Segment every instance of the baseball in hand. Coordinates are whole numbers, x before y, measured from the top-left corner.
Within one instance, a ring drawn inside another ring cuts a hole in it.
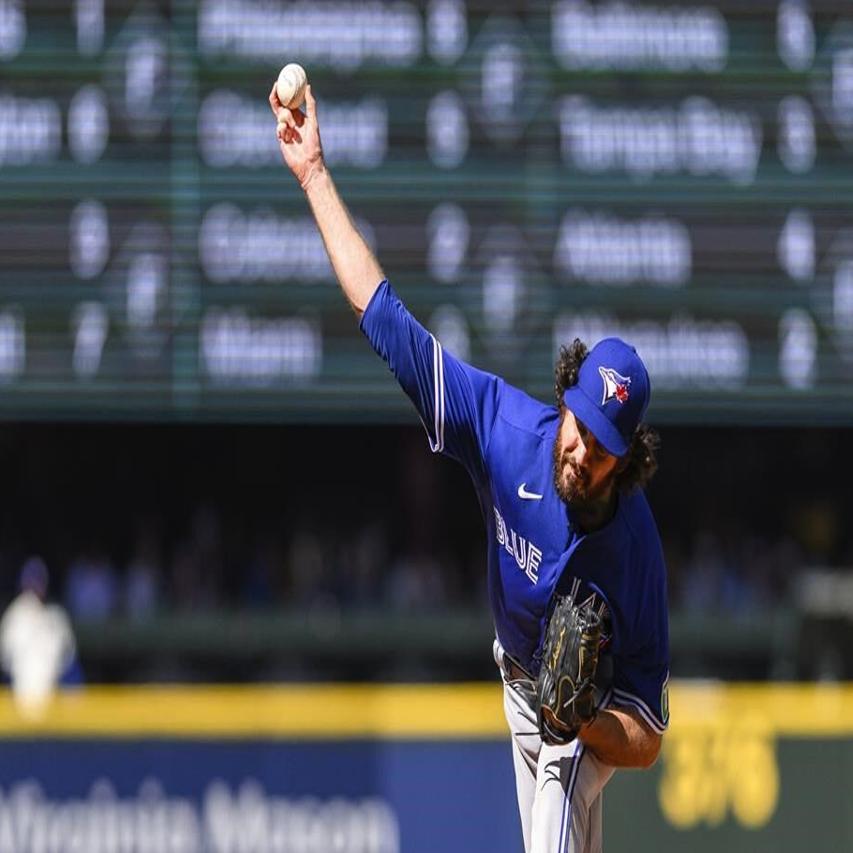
[[[295,63],[289,63],[282,69],[277,79],[276,88],[279,99],[284,107],[292,110],[301,106],[304,101],[305,91],[307,83],[307,76],[303,67]]]

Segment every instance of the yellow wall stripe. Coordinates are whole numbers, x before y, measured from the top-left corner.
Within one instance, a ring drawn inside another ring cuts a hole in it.
[[[803,737],[853,735],[853,684],[731,684],[682,682],[671,689],[672,725],[681,728],[734,725],[762,727],[780,736]]]
[[[0,738],[56,737],[303,738],[503,738],[507,735],[500,684],[453,685],[344,685],[91,687],[58,695],[40,721],[27,721],[19,715],[8,692],[0,692]],[[853,737],[853,684],[837,685],[761,684],[728,684],[681,682],[671,684],[672,730],[687,731],[692,728],[749,727],[788,737]]]
[[[500,686],[476,684],[472,685],[293,685],[269,687],[215,686],[195,687],[94,687],[57,696],[42,721],[28,722],[20,717],[8,694],[0,695],[0,737],[57,736],[80,736],[281,737],[349,738],[354,737],[400,737],[461,738],[498,736],[504,734]]]

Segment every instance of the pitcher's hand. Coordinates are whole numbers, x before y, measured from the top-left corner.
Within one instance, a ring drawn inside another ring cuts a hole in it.
[[[299,182],[301,187],[305,190],[313,177],[325,169],[317,119],[317,108],[310,85],[306,86],[305,99],[306,113],[297,108],[292,110],[283,106],[278,96],[274,83],[269,96],[270,106],[277,120],[276,132],[281,152],[285,163]]]

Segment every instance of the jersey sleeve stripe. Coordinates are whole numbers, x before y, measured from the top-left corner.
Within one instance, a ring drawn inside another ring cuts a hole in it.
[[[443,452],[444,447],[445,392],[444,385],[444,376],[443,353],[441,345],[435,337],[431,335],[433,347],[433,355],[434,427],[433,436],[429,436],[431,450],[435,453]]]
[[[613,688],[613,697],[618,704],[630,705],[638,710],[640,714],[653,730],[660,734],[666,732],[667,724],[660,720],[657,716],[643,700],[636,696],[620,689]]]
[[[440,432],[439,437],[440,447],[443,452],[444,446],[445,412],[445,379],[444,372],[443,349],[440,343],[436,340],[439,368],[439,380],[440,396],[439,400],[440,406]]]

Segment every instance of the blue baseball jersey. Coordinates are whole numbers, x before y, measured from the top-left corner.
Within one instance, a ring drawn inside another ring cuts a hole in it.
[[[464,465],[472,478],[487,526],[488,556],[488,589],[497,638],[506,651],[531,673],[538,673],[543,637],[555,592],[589,598],[605,617],[605,655],[612,664],[606,700],[635,707],[654,730],[662,733],[668,722],[667,682],[669,653],[665,566],[659,536],[650,508],[641,490],[619,496],[615,515],[607,525],[589,534],[575,527],[570,509],[559,497],[554,486],[553,451],[560,419],[558,407],[541,403],[492,374],[477,369],[445,352],[440,343],[410,314],[387,281],[382,282],[361,318],[361,328],[414,404],[428,433],[431,450],[449,455]]]

